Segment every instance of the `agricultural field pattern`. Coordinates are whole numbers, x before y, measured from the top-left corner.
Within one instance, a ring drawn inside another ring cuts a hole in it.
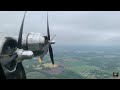
[[[41,63],[38,62],[38,57],[34,58],[30,60],[25,60],[23,63],[27,76],[28,79],[108,79],[112,78],[113,71],[114,72],[120,72],[120,48],[118,47],[110,47],[104,46],[106,47],[98,46],[61,46],[52,47],[54,48],[55,65],[56,65],[55,67],[49,66],[51,65],[51,61],[48,54],[44,57],[43,62]]]

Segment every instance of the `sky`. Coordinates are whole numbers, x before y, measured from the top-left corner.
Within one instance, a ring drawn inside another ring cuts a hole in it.
[[[56,34],[55,40],[57,45],[108,45],[106,46],[115,45],[120,45],[120,11],[50,11],[48,12],[49,16],[49,20],[50,28],[51,38]],[[21,23],[23,18],[24,12],[25,11],[0,11],[0,32],[1,32],[7,35],[12,36],[18,35]],[[47,12],[45,11],[28,11],[26,15],[26,17],[24,27],[24,34],[27,33],[31,32],[42,33],[43,35],[47,35]]]

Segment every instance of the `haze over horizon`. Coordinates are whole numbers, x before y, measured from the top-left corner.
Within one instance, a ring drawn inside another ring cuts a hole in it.
[[[96,45],[96,46],[100,45],[105,46],[109,46],[113,45],[118,46],[120,45],[120,11],[49,11],[49,19],[51,38],[54,34],[58,35],[55,37],[56,45]],[[0,32],[2,32],[7,35],[14,36],[14,35],[18,35],[19,31],[19,30],[24,13],[24,11],[0,11]],[[44,35],[46,35],[47,25],[47,20],[46,15],[47,17],[47,12],[45,11],[28,11],[26,17],[24,27],[24,33],[34,32],[41,33]]]
[[[24,67],[27,78],[28,79],[109,79],[113,76],[113,72],[120,72],[120,18],[120,11],[49,11],[49,24],[50,28],[51,38],[56,34],[56,36],[54,39],[56,42],[56,44],[51,46],[53,46],[53,53],[55,64],[55,65],[52,65],[50,55],[50,49],[48,52],[43,58],[39,57],[43,54],[42,53],[40,49],[40,56],[30,59],[22,60],[23,62],[22,63]],[[17,36],[19,33],[19,31],[23,17],[24,13],[24,11],[0,11],[0,34],[1,32],[9,36]],[[31,32],[40,33],[44,34],[42,35],[47,35],[47,11],[28,11],[26,17],[24,27],[24,34]],[[9,60],[9,56],[7,56],[2,55],[3,59],[7,59],[8,62]],[[5,54],[4,51],[3,52],[5,55],[8,49],[12,50],[8,47],[8,48],[4,47],[5,51]],[[52,68],[49,66],[53,66],[57,65],[57,67]],[[7,65],[7,63],[5,68],[9,68],[10,65],[6,66]],[[40,58],[41,60],[42,58],[42,64],[41,62]],[[1,38],[3,36],[1,35],[0,35]],[[10,54],[8,53],[6,54],[8,55]]]

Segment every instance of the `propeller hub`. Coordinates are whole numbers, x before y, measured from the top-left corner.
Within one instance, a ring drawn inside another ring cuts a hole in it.
[[[55,41],[53,40],[49,43],[54,44],[55,44]]]

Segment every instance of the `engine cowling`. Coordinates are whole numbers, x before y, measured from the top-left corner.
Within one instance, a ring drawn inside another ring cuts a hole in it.
[[[24,34],[22,40],[22,48],[26,50],[32,50],[30,51],[34,52],[34,54],[38,52],[39,54],[43,52],[39,50],[43,50],[42,49],[45,43],[45,37],[41,35],[43,34],[39,33],[30,33],[28,34]],[[35,56],[36,56],[36,55],[35,54]]]

